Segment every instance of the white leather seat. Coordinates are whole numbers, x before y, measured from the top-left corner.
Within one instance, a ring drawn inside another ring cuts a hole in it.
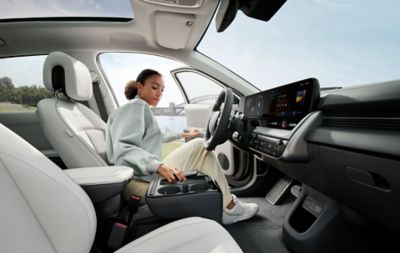
[[[52,91],[56,91],[58,95],[54,98],[43,99],[38,104],[38,115],[40,123],[49,142],[58,153],[65,164],[68,168],[107,166],[105,138],[106,124],[99,116],[90,109],[77,101],[88,101],[92,96],[92,83],[90,73],[86,66],[81,62],[66,54],[61,52],[54,52],[49,54],[45,61],[43,71],[43,79],[45,87]]]
[[[7,128],[0,124],[0,201],[1,205],[0,226],[0,252],[15,253],[45,253],[52,252],[89,253],[96,233],[96,218],[93,206],[85,192],[60,169],[40,152]],[[134,241],[117,251],[118,253],[145,252],[243,252],[228,233],[216,222],[200,218],[188,218],[164,226]]]

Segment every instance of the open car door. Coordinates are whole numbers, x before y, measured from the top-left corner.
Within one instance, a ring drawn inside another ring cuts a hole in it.
[[[184,67],[172,70],[171,73],[186,100],[185,110],[187,123],[187,128],[198,128],[204,130],[207,126],[208,120],[213,106],[219,94],[225,85],[211,77],[193,68]],[[215,151],[226,176],[231,186],[236,187],[242,187],[247,188],[254,180],[256,168],[253,156],[234,147],[229,140],[224,143],[216,147]],[[232,113],[238,109],[238,98],[235,96]]]

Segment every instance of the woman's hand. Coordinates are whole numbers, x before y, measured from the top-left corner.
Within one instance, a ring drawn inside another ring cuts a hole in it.
[[[158,174],[165,178],[169,183],[173,183],[177,181],[176,180],[182,181],[186,180],[186,178],[183,172],[183,171],[175,169],[177,168],[170,167],[164,164],[161,164],[157,169]]]
[[[201,131],[198,129],[192,129],[187,132],[184,132],[181,134],[182,138],[186,138],[190,139],[198,137],[202,136],[201,135]]]

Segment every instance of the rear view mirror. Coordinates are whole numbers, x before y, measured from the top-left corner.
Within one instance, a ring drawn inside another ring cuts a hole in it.
[[[239,8],[239,1],[237,0],[222,0],[216,16],[216,26],[217,32],[223,32],[231,23],[234,19]]]
[[[246,16],[257,19],[265,21],[269,21],[278,10],[282,7],[286,0],[222,0],[216,16],[216,26],[217,32],[222,32],[231,24],[235,17],[238,10],[241,10]]]

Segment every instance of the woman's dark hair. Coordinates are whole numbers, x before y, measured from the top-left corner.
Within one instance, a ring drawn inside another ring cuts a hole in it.
[[[159,72],[151,69],[146,69],[142,71],[141,71],[137,77],[135,82],[132,80],[127,83],[125,87],[125,91],[124,92],[127,99],[130,100],[134,98],[138,93],[137,86],[136,88],[136,83],[139,82],[142,84],[145,84],[146,80],[152,76],[156,75],[161,76],[162,76]]]

